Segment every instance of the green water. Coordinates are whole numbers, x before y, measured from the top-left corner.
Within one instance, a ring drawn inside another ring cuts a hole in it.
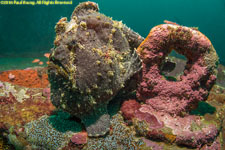
[[[121,20],[130,27],[144,37],[146,37],[152,27],[163,23],[163,20],[167,20],[175,22],[179,24],[191,27],[199,27],[199,30],[209,38],[217,51],[221,63],[225,64],[225,6],[225,0],[128,0],[95,0],[99,5],[101,12],[108,16],[110,16],[117,20]],[[28,5],[0,5],[0,70],[8,69],[12,66],[24,67],[23,64],[30,64],[28,67],[32,65],[30,59],[41,57],[52,48],[55,35],[54,28],[57,21],[62,17],[69,17],[77,4],[83,1],[73,0],[73,5],[34,5],[36,6]],[[12,60],[6,63],[8,59]]]
[[[0,58],[0,71],[9,70],[20,69],[24,69],[32,67],[34,67],[47,66],[46,62],[48,61],[47,58],[43,57],[2,57],[4,58]],[[33,63],[31,62],[35,59],[38,59],[43,62],[43,65],[39,65],[38,63]]]

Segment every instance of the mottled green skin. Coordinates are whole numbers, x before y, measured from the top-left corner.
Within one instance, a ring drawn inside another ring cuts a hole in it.
[[[128,28],[120,22],[114,21],[110,18],[98,12],[98,5],[92,2],[86,2],[78,5],[75,9],[71,17],[69,23],[66,18],[62,18],[57,24],[55,28],[56,32],[55,46],[52,50],[50,57],[50,61],[48,69],[49,80],[51,84],[51,98],[52,102],[56,107],[68,112],[73,115],[80,118],[85,125],[89,136],[95,136],[104,135],[109,129],[109,120],[110,118],[107,111],[107,105],[110,100],[122,90],[127,83],[131,82],[130,79],[141,70],[141,62],[137,55],[135,50],[143,40],[143,38]]]

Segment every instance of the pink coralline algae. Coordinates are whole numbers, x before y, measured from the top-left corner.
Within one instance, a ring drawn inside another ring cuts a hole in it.
[[[148,127],[152,129],[162,128],[163,126],[163,122],[161,122],[152,114],[148,112],[143,112],[139,110],[138,110],[136,111],[135,112],[135,118],[136,118],[142,121],[143,120],[145,120],[148,125],[149,125]]]
[[[174,142],[179,145],[185,145],[191,147],[200,147],[205,144],[213,142],[219,134],[220,128],[221,125],[214,121],[208,122],[199,116],[189,115],[189,112],[198,106],[198,102],[206,100],[210,90],[214,84],[216,79],[217,73],[218,57],[216,52],[209,39],[198,30],[174,24],[163,24],[155,27],[151,30],[148,36],[141,44],[138,48],[137,51],[143,62],[142,78],[137,89],[137,99],[144,102],[139,109],[135,111],[134,115],[136,119],[132,119],[137,132],[141,135],[151,139],[158,139],[172,143]],[[172,50],[174,50],[187,58],[187,63],[182,75],[175,81],[169,81],[162,74],[163,63],[168,55]]]
[[[146,146],[151,147],[152,150],[163,150],[163,147],[161,146],[157,143],[149,140],[145,138],[142,138],[142,139],[146,144]]]
[[[216,136],[218,135],[218,131],[215,126],[210,126],[206,128],[201,129],[203,130],[202,131],[190,132],[185,132],[185,131],[180,135],[177,136],[176,141],[177,144],[184,145],[191,147],[195,147],[201,143],[207,143],[212,142],[214,141]],[[190,140],[191,139],[193,140]]]
[[[153,129],[162,128],[163,126],[163,122],[161,122],[152,114],[147,111],[143,111],[142,113],[142,109],[138,109],[141,107],[141,103],[140,105],[136,100],[132,99],[133,100],[128,100],[124,102],[123,103],[121,109],[120,109],[122,113],[124,118],[129,121],[130,121],[134,118],[138,119],[138,120],[142,121],[144,120],[148,124],[149,128]]]
[[[159,139],[163,141],[175,142],[176,144],[181,145],[185,145],[191,147],[196,147],[209,143],[213,142],[218,135],[220,129],[220,125],[213,121],[212,120],[210,124],[204,119],[199,116],[190,115],[184,116],[186,117],[175,116],[171,116],[170,114],[154,110],[151,106],[144,104],[143,104],[139,110],[140,112],[148,114],[144,119],[144,116],[142,120],[144,120],[146,124],[146,125],[142,127],[142,131],[138,133],[152,139]],[[138,126],[136,128],[140,131],[140,122],[136,123],[134,123]],[[152,118],[148,117],[151,113]],[[151,126],[149,126],[149,123],[154,124]],[[155,125],[155,129],[154,127],[153,125]]]
[[[133,100],[128,100],[123,103],[121,109],[120,109],[122,112],[125,119],[130,120],[135,117],[135,111],[139,109],[141,105],[135,100],[131,99]]]
[[[140,84],[138,89],[137,94],[138,99],[145,102],[156,110],[178,115],[183,112],[187,112],[197,106],[197,102],[206,100],[209,91],[216,80],[217,70],[218,57],[215,50],[210,41],[207,37],[200,32],[195,29],[190,28],[182,26],[170,24],[163,24],[155,27],[151,30],[148,36],[140,45],[137,50],[139,54],[143,61],[143,72],[142,80]],[[180,76],[180,80],[175,82],[166,80],[162,74],[161,76],[161,69],[165,58],[173,49],[180,54],[184,55],[188,59],[185,69],[183,73],[184,74]]]

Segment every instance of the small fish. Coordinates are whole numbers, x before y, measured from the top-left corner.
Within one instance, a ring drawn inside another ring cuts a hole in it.
[[[41,60],[38,59],[35,59],[31,62],[33,63],[37,63]]]
[[[164,23],[169,24],[178,25],[180,25],[175,22],[170,21],[166,20],[164,20]]]
[[[43,62],[41,61],[40,60],[39,65],[43,65]]]
[[[46,64],[49,64],[49,61],[47,61]]]
[[[46,53],[43,55],[47,58],[49,58],[50,54],[51,53]]]

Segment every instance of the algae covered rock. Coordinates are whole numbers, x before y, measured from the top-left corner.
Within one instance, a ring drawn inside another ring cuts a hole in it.
[[[112,19],[98,12],[99,9],[97,4],[92,2],[85,2],[79,4],[72,13],[71,20],[67,22],[67,18],[60,19],[55,28],[56,32],[55,47],[51,50],[50,61],[48,68],[48,74],[51,85],[51,99],[53,104],[57,107],[81,119],[85,126],[89,136],[95,136],[104,135],[109,130],[110,122],[110,117],[107,111],[107,103],[114,98],[117,94],[123,90],[127,83],[131,82],[133,76],[140,72],[141,68],[141,62],[135,50],[143,40],[143,38],[120,22],[112,20]]]

